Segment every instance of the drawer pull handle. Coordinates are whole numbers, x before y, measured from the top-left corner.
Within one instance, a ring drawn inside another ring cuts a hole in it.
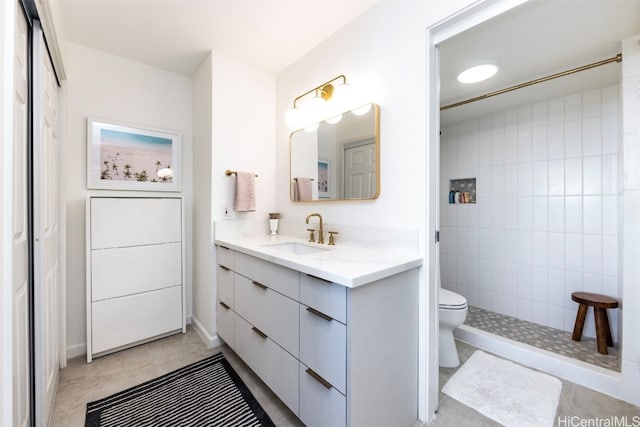
[[[327,389],[330,389],[334,387],[327,381],[314,371],[310,368],[306,368],[306,373],[318,382]]]
[[[327,321],[331,321],[334,320],[333,318],[317,310],[310,307],[307,307],[306,310],[311,313]]]
[[[230,271],[230,268],[227,267],[222,265],[219,265],[220,268],[225,271]]]
[[[260,330],[254,326],[253,328],[252,326],[252,330],[258,335],[262,338],[265,339],[269,337]]]
[[[229,248],[221,245],[218,245],[218,247],[222,249],[229,250]]]
[[[268,288],[268,287],[258,282],[254,281],[252,281],[252,284],[264,290],[267,290]]]
[[[221,301],[219,301],[219,304],[226,309],[230,309],[230,307],[228,305]]]
[[[309,274],[307,274],[307,276],[320,281],[325,282],[329,284],[333,283],[332,281],[322,278]]]

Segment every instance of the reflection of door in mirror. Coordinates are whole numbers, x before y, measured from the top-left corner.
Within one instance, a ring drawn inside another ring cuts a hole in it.
[[[344,199],[353,199],[370,198],[375,195],[377,190],[376,185],[377,181],[376,176],[376,149],[375,140],[370,139],[368,140],[346,144],[344,150]]]
[[[372,109],[358,109],[344,113],[341,120],[337,123],[322,122],[314,131],[300,130],[291,134],[290,143],[291,168],[290,173],[291,197],[292,201],[304,201],[295,194],[296,184],[303,177],[306,181],[313,180],[310,200],[317,201],[351,199],[375,199],[379,193],[379,106],[371,103]]]

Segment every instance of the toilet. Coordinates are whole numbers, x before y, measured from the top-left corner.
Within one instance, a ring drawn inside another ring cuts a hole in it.
[[[468,309],[468,306],[466,298],[456,293],[439,287],[439,294],[438,298],[439,306],[439,365],[442,367],[453,368],[459,366],[460,363],[453,335],[453,329],[459,326],[465,321]]]

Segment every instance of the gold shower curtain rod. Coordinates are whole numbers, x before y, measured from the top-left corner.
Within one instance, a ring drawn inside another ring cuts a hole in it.
[[[442,111],[460,106],[516,90],[533,85],[569,75],[614,62],[622,62],[622,54],[620,53],[615,56],[604,60],[603,60],[575,68],[540,78],[489,93],[441,107],[440,110]]]

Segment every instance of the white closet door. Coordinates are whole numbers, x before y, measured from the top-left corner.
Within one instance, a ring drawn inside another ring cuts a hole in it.
[[[57,121],[58,89],[57,82],[44,40],[42,31],[38,21],[34,21],[33,32],[33,86],[34,96],[33,119],[33,168],[34,228],[34,311],[35,355],[36,418],[39,425],[47,425],[52,407],[59,370],[59,264],[59,227],[58,206],[60,195],[58,166],[59,162],[59,142],[57,136]]]
[[[30,426],[30,395],[29,384],[30,380],[29,361],[29,298],[28,294],[29,278],[28,221],[27,152],[28,136],[27,132],[28,120],[28,25],[24,15],[16,0],[15,54],[14,65],[14,82],[15,86],[14,101],[13,180],[13,221],[12,234],[13,246],[12,250],[13,260],[12,266],[13,300],[13,426]]]
[[[357,145],[345,148],[344,193],[346,199],[355,198],[369,198],[374,196],[377,192],[376,163],[376,143],[362,145]]]

